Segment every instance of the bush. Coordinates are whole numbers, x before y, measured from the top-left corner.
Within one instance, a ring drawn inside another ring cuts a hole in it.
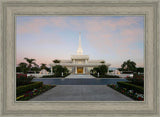
[[[68,71],[67,67],[64,67],[60,65],[57,65],[52,67],[53,69],[54,77],[61,77],[65,77],[69,75],[69,69]],[[63,76],[62,75],[63,72]]]
[[[115,75],[99,75],[100,76],[98,77],[98,75],[96,75],[94,74],[95,75],[91,74],[92,75],[97,78],[116,78],[121,78],[119,76]]]
[[[127,80],[131,82],[133,84],[141,86],[144,86],[144,75],[141,75],[135,74],[134,73],[133,78],[128,77]]]
[[[51,75],[45,75],[41,77],[43,78],[63,78],[68,76],[69,75],[71,74],[69,73],[65,74],[63,76]]]
[[[120,87],[127,88],[129,90],[133,90],[139,93],[145,94],[144,93],[144,88],[140,86],[135,85],[128,82],[117,82],[118,86]]]
[[[17,73],[16,76],[16,78],[25,77],[27,78],[27,74],[21,74]]]
[[[121,78],[119,76],[115,75],[102,75],[104,76],[100,75],[101,79],[102,77],[105,78]]]
[[[16,80],[16,86],[18,86],[30,84],[33,78],[34,77],[30,76],[27,78],[26,76],[22,75],[21,75],[17,77]]]
[[[18,96],[22,94],[28,92],[26,91],[30,91],[36,88],[42,87],[43,83],[44,82],[34,82],[34,83],[22,86],[17,87],[16,90],[16,95]]]
[[[54,78],[56,76],[52,75],[46,75],[42,76],[42,78]]]
[[[110,87],[125,95],[132,98],[132,99],[140,101],[144,101],[144,94],[138,93],[133,90],[129,90],[126,88],[116,86],[118,85],[111,84],[107,86],[109,86]]]
[[[106,73],[107,75],[108,70],[108,66],[104,65],[100,65],[97,67],[93,67],[95,68],[91,69],[90,74],[94,76],[98,76],[98,74],[99,72],[99,75],[104,76]]]
[[[30,99],[36,96],[41,94],[46,91],[54,87],[56,87],[56,85],[43,85],[42,87],[35,89],[31,91],[28,91],[22,95],[21,95],[17,97],[16,98],[17,101],[25,101]]]
[[[68,75],[61,76],[49,75],[45,75],[41,77],[43,78],[63,78],[69,75],[68,73]]]

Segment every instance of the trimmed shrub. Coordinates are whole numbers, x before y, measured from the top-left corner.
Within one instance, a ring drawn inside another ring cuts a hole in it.
[[[16,77],[17,78],[23,77],[22,76],[27,78],[27,74],[18,74],[17,72]]]
[[[132,98],[132,99],[140,101],[144,101],[144,94],[135,92],[134,90],[128,90],[127,88],[119,87],[117,86],[119,85],[109,84],[111,85],[107,85],[110,87],[125,95]]]
[[[66,74],[62,76],[49,75],[45,75],[41,77],[43,78],[64,78],[69,75],[71,74],[69,73],[67,74]]]
[[[98,72],[100,76],[105,76],[107,73],[108,72],[108,66],[105,65],[103,65],[103,63],[102,63],[102,65],[99,65],[98,67],[95,67],[93,69],[91,69],[90,74],[94,76],[98,76]],[[102,61],[103,62],[103,61]]]
[[[141,86],[144,86],[144,75],[135,74],[134,73],[133,78],[128,77],[127,80],[131,82],[133,84]]]
[[[42,87],[43,83],[44,82],[34,82],[34,83],[22,86],[17,87],[16,90],[16,95],[18,96],[22,94],[28,92],[26,91],[30,91],[36,88]]]
[[[31,82],[33,78],[32,76],[27,77],[24,75],[20,75],[20,76],[16,78],[16,86],[27,85],[27,84],[31,84]]]
[[[95,75],[91,74],[92,75],[97,78],[120,78],[119,76],[115,75],[107,75],[109,74],[105,75],[99,75],[99,77],[98,77],[97,73],[96,75],[94,74]]]
[[[101,75],[98,77],[103,78],[121,78],[119,76],[115,75],[110,75],[106,74],[108,75]]]
[[[56,76],[52,75],[46,75],[42,76],[42,78],[54,78]]]
[[[56,77],[65,77],[69,75],[69,69],[68,71],[67,67],[64,67],[60,65],[57,65],[52,67],[53,69],[54,76]],[[63,72],[63,76],[62,76],[62,72]]]
[[[16,96],[16,101],[25,101],[30,99],[41,94],[46,91],[47,91],[52,88],[57,86],[55,85],[43,85],[42,87],[34,89],[35,90],[29,91],[28,91],[22,95],[21,95],[17,97]]]
[[[117,82],[118,86],[123,88],[127,88],[129,90],[133,90],[139,93],[145,94],[144,93],[144,88],[140,86],[138,86],[134,84],[132,84],[128,82]]]

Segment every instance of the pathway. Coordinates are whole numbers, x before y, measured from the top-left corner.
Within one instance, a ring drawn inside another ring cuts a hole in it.
[[[110,88],[105,85],[57,85],[56,87],[30,100],[31,101],[134,101],[131,98],[127,97],[124,95]]]

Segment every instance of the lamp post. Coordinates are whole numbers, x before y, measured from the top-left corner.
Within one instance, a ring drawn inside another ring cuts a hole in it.
[[[62,78],[63,76],[63,71],[62,73]]]
[[[99,76],[99,71],[98,73],[98,78]]]
[[[53,69],[51,65],[51,74],[53,74]]]

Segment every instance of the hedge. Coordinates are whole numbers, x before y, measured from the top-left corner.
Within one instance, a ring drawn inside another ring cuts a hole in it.
[[[140,74],[135,74],[134,73],[133,78],[129,77],[126,79],[133,84],[140,86],[142,86],[143,88],[144,84],[144,75],[140,75],[142,74],[138,75]]]
[[[140,93],[144,94],[144,88],[140,86],[138,86],[134,84],[128,83],[130,82],[117,82],[117,83],[119,87],[128,88],[126,89],[137,91],[135,92]]]
[[[115,75],[107,75],[109,74],[105,75],[99,75],[99,77],[98,76],[97,74],[90,74],[97,78],[120,78],[119,76]]]
[[[22,86],[30,84],[33,78],[32,76],[27,77],[23,76],[20,76],[16,78],[16,86]]]
[[[34,82],[34,83],[22,86],[17,87],[16,90],[16,95],[18,96],[27,92],[28,91],[30,91],[36,88],[42,87],[43,83],[44,82]]]

